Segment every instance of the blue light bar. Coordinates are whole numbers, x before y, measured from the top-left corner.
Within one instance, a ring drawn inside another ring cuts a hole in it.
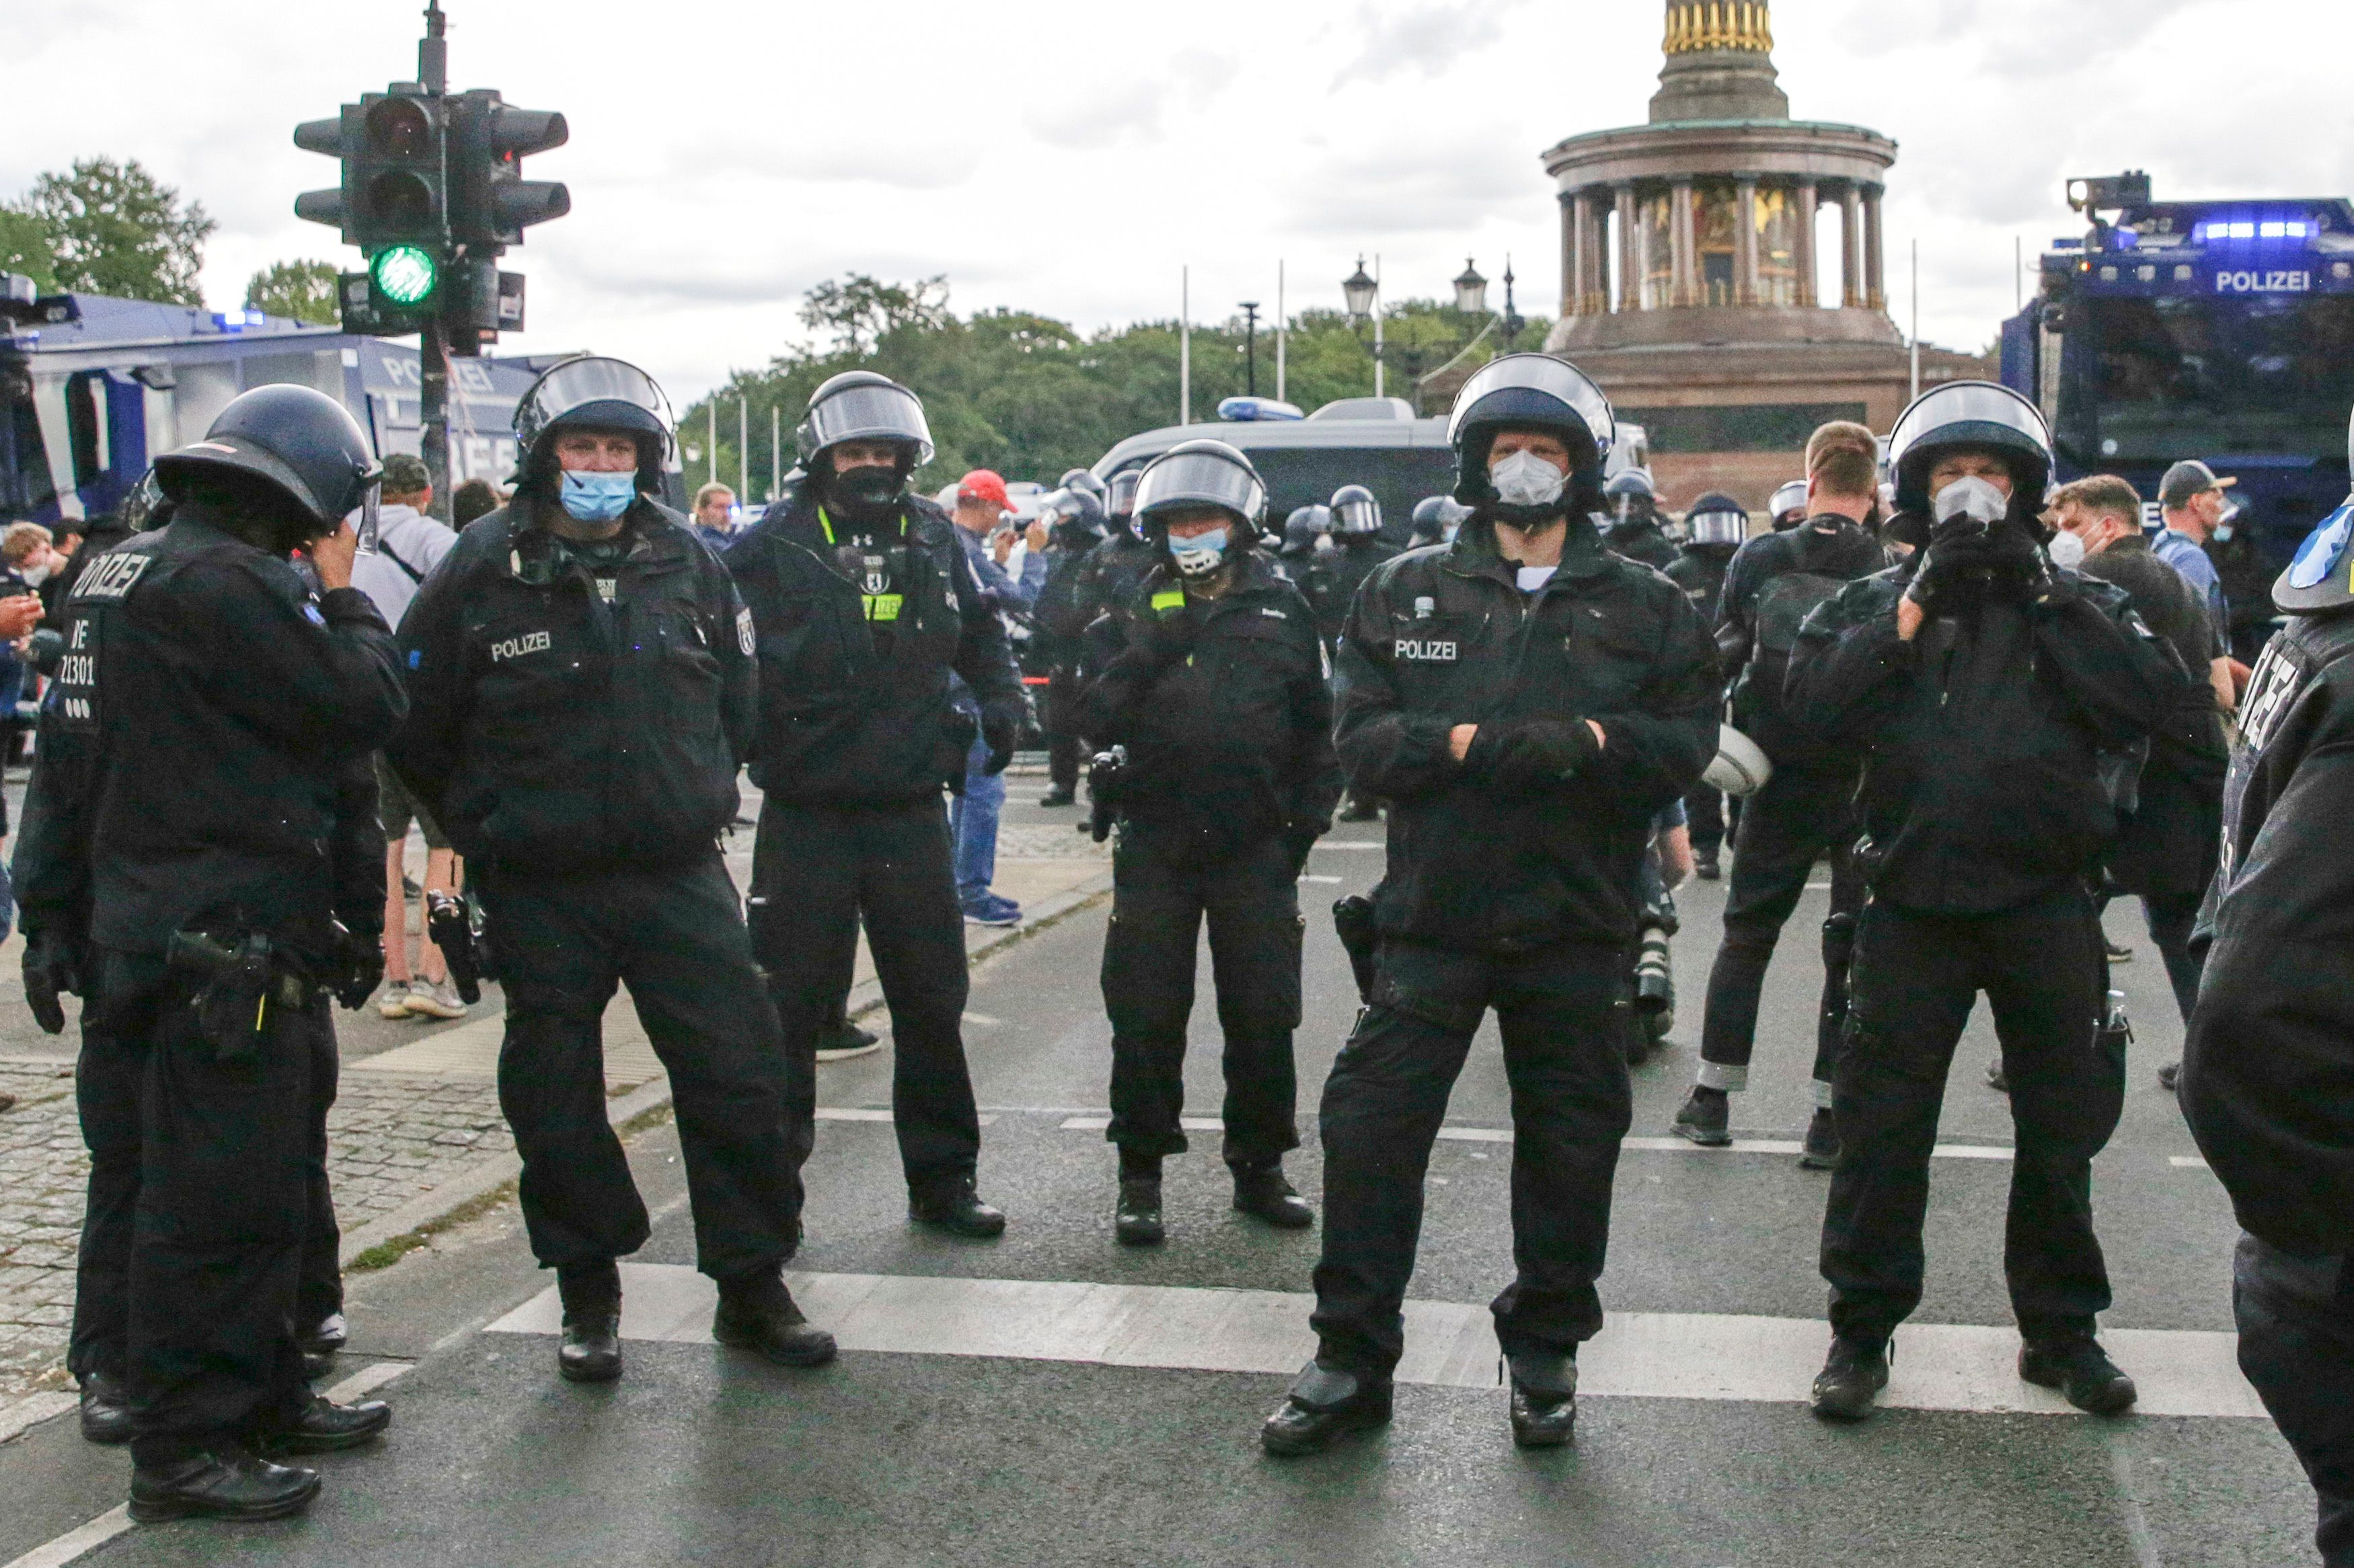
[[[2194,239],[2208,242],[2241,241],[2261,239],[2305,239],[2313,234],[2315,226],[2303,219],[2235,219],[2202,222],[2194,228]]]

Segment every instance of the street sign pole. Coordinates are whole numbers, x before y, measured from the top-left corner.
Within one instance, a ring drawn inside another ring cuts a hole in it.
[[[420,452],[432,491],[431,514],[446,523],[451,515],[448,397],[449,360],[445,333],[438,319],[423,325],[419,338],[420,397]]]

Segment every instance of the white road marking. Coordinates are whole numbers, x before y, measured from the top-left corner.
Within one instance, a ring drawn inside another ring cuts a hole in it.
[[[381,1361],[370,1364],[323,1391],[324,1397],[335,1404],[348,1404],[388,1384],[410,1370],[414,1363],[404,1361]]]
[[[986,1027],[993,1027],[1002,1024],[1002,1020],[992,1016],[967,1011],[960,1016],[964,1023]]]
[[[1707,1149],[1678,1137],[1629,1137],[1622,1139],[1622,1150],[1646,1152],[1797,1154],[1804,1145],[1797,1140],[1736,1139],[1731,1145]],[[1442,1140],[1485,1143],[1511,1143],[1514,1133],[1509,1128],[1447,1125],[1437,1135]],[[2008,1147],[1941,1143],[1932,1150],[1937,1158],[2010,1160],[2015,1155]],[[1098,1132],[1108,1129],[1111,1118],[1107,1115],[1071,1116],[1059,1124],[1062,1130]],[[1217,1118],[1182,1118],[1181,1126],[1186,1131],[1222,1131],[1224,1123]]]
[[[60,1568],[133,1528],[125,1505],[120,1505],[97,1518],[13,1560],[4,1568]]]
[[[893,1111],[887,1108],[860,1107],[821,1107],[815,1110],[815,1118],[822,1121],[875,1123],[892,1123],[895,1118]],[[984,1114],[978,1118],[978,1126],[986,1127],[992,1126],[997,1118],[994,1115]]]
[[[1312,874],[1304,874],[1299,876],[1298,881],[1304,884],[1323,885],[1338,885],[1343,883],[1346,879],[1339,876]]]
[[[1327,839],[1319,841],[1313,847],[1317,850],[1347,851],[1374,853],[1386,853],[1386,842],[1360,841],[1339,841]]]
[[[2209,1163],[2204,1158],[2194,1156],[2173,1156],[2168,1158],[2168,1163],[2171,1167],[2179,1169],[2210,1169]]]
[[[991,1357],[1199,1371],[1290,1374],[1314,1353],[1308,1295],[1280,1292],[1039,1281],[788,1272],[797,1302],[849,1351]],[[1708,1314],[1619,1312],[1580,1353],[1581,1393],[1588,1395],[1802,1404],[1830,1339],[1822,1320]],[[2017,1330],[2007,1327],[1919,1324],[1899,1330],[1890,1386],[1880,1403],[1896,1408],[2049,1414],[2073,1414],[2057,1393],[2024,1383],[2016,1376]],[[2139,1385],[2141,1414],[2264,1418],[2262,1405],[2237,1369],[2235,1333],[2110,1329],[2102,1340]],[[1497,1351],[1487,1305],[1410,1300],[1405,1306],[1406,1352],[1394,1375],[1405,1383],[1492,1389]],[[625,1339],[707,1344],[716,1287],[689,1266],[622,1264]],[[489,1332],[556,1335],[562,1309],[553,1286],[490,1327]]]

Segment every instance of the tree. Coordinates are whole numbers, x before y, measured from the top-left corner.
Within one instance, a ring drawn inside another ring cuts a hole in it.
[[[802,322],[813,331],[831,333],[841,349],[854,357],[891,332],[908,327],[938,327],[947,317],[948,287],[943,276],[904,286],[884,283],[865,275],[853,273],[838,283],[828,280],[809,291],[801,313]]]
[[[48,292],[55,290],[55,264],[46,230],[37,217],[15,206],[0,202],[0,271],[30,276],[37,291]]]
[[[37,179],[21,207],[39,223],[55,260],[55,282],[60,288],[139,300],[195,305],[202,304],[197,281],[204,242],[217,226],[197,202],[182,206],[177,190],[158,182],[135,159],[120,162],[102,156],[76,161],[69,174],[45,173]]]
[[[245,307],[312,323],[334,325],[340,323],[339,271],[333,262],[302,260],[276,263],[250,276],[245,292]]]

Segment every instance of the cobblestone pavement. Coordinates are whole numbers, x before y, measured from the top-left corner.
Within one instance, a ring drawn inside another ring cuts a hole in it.
[[[76,1118],[70,1066],[20,1060],[0,1063],[0,1092],[18,1097],[16,1108],[0,1113],[0,1406],[37,1386],[63,1386],[61,1362],[73,1304],[75,1263],[88,1166]],[[331,1175],[339,1218],[347,1232],[403,1205],[461,1170],[513,1148],[492,1083],[440,1081],[405,1075],[345,1075],[330,1120]]]

